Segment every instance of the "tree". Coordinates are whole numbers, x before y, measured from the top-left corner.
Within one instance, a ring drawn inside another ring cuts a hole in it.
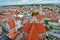
[[[35,16],[40,13],[38,12],[32,12],[32,16]]]

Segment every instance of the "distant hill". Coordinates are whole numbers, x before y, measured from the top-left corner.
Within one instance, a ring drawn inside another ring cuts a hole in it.
[[[11,6],[17,7],[21,7],[26,5],[29,6],[38,6],[43,5],[41,6],[46,6],[51,5],[49,4],[26,4],[22,5],[13,5],[1,6],[0,7],[13,7]],[[60,5],[60,4],[51,4],[52,5]]]

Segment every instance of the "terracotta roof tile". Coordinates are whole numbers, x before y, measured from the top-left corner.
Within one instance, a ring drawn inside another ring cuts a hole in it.
[[[33,23],[32,26],[30,25],[31,28],[30,31],[26,37],[27,40],[39,40],[38,34],[41,33],[46,33],[46,30],[43,24],[41,23]],[[28,26],[27,27],[29,28],[29,25],[27,23]],[[27,32],[29,30],[28,28]]]
[[[15,28],[15,21],[11,19],[10,20],[9,18],[7,22],[10,28],[11,29]]]
[[[2,22],[2,20],[4,19],[0,18],[0,22]]]
[[[33,24],[29,34],[28,33],[27,39],[30,40],[39,40],[38,33],[34,24]]]
[[[12,29],[12,32],[6,35],[8,36],[8,37],[14,40],[15,38],[19,33],[18,31],[14,29],[13,31]]]
[[[35,25],[37,29],[38,33],[45,33],[46,31],[46,30],[43,24],[41,23],[37,23],[39,24],[35,24]]]
[[[6,16],[12,16],[14,14],[10,12],[6,14],[8,15]]]
[[[49,16],[49,18],[53,19],[57,17],[55,16]]]
[[[18,9],[14,9],[14,11],[17,15],[18,13]]]
[[[53,19],[49,20],[49,22],[53,22],[58,23],[58,19]]]
[[[29,32],[32,26],[32,23],[26,23],[23,28],[23,32]]]
[[[43,18],[43,15],[39,14],[35,16],[37,17],[36,18],[40,20],[44,19]]]
[[[31,29],[32,26],[33,28],[33,24],[34,24],[37,29],[37,30],[39,33],[43,33],[47,31],[46,30],[43,24],[42,23],[26,23],[23,29],[24,32],[26,32],[30,29]]]

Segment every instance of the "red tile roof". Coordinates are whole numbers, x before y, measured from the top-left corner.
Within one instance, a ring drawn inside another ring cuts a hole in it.
[[[49,18],[53,19],[57,17],[55,16],[49,16]]]
[[[35,16],[37,17],[36,18],[40,20],[44,19],[43,18],[43,15],[39,14]]]
[[[15,28],[15,21],[11,19],[10,20],[9,18],[7,22],[10,28],[11,29]]]
[[[13,31],[12,29],[12,32],[8,34],[6,35],[13,40],[14,40],[19,33],[15,28]]]
[[[5,19],[5,16],[0,17],[3,19]]]
[[[32,25],[32,23],[26,23],[23,28],[23,32],[29,32],[30,30],[28,29],[31,29]]]
[[[53,19],[57,17],[54,15],[50,16],[50,14],[46,14],[45,16],[44,14],[44,18],[49,18]]]
[[[34,24],[33,24],[29,34],[28,33],[27,39],[30,40],[39,40],[38,33]]]
[[[53,22],[58,23],[58,19],[53,19],[49,20],[49,22]]]
[[[11,12],[7,13],[7,16],[12,16],[13,14],[14,13]]]
[[[42,23],[33,23],[30,25],[30,23],[27,23],[26,26],[24,26],[25,27],[25,30],[24,30],[25,32],[29,30],[31,30],[28,32],[28,35],[26,37],[27,40],[39,40],[38,35],[39,33],[46,33],[46,30],[44,26]],[[29,24],[29,25],[28,25]],[[26,30],[26,31],[25,30]]]
[[[14,9],[14,11],[17,15],[18,13],[18,9]]]
[[[0,18],[0,22],[2,22],[2,20],[4,19]]]
[[[27,32],[30,28],[31,30],[31,28],[33,25],[34,24],[37,29],[37,30],[40,34],[40,32],[42,33],[46,32],[46,29],[45,29],[43,24],[41,23],[27,23],[24,25],[23,32]],[[40,31],[40,30],[41,30],[42,31]]]

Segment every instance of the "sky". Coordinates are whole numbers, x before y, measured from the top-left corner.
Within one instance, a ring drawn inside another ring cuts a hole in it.
[[[60,0],[0,0],[0,6],[9,5],[17,5],[28,4],[40,4],[51,3],[60,3]]]

